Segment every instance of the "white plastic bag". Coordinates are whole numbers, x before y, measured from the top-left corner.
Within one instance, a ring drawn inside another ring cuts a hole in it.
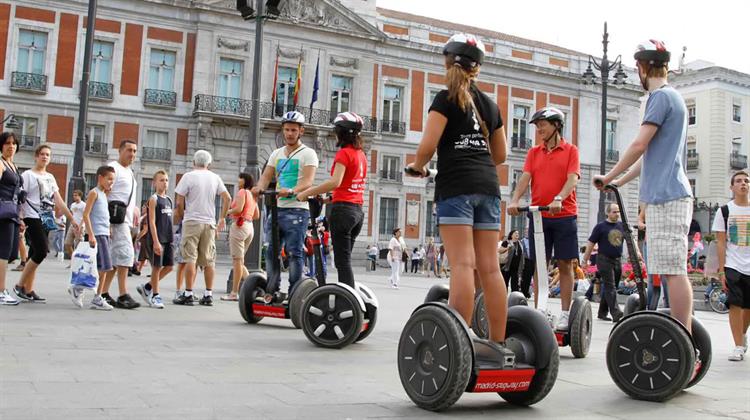
[[[95,290],[98,285],[98,274],[96,257],[98,248],[90,246],[89,242],[81,241],[73,254],[71,261],[71,277],[70,282],[71,286],[83,289],[90,289]]]
[[[581,279],[577,280],[577,287],[576,291],[578,292],[585,293],[591,285],[590,284],[589,280],[585,279]]]
[[[709,243],[706,253],[706,257],[704,265],[704,272],[706,275],[715,274],[718,272],[718,268],[719,262],[718,260],[717,241],[715,240]]]

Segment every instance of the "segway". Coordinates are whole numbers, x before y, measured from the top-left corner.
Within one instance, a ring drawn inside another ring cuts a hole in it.
[[[283,292],[277,291],[278,285],[274,279],[268,280],[265,272],[260,271],[260,267],[253,267],[249,275],[243,280],[239,297],[239,309],[243,318],[247,323],[254,324],[259,322],[265,317],[285,319],[291,319],[295,328],[300,328],[300,312],[304,300],[314,289],[318,287],[318,283],[315,279],[309,278],[302,279],[294,285],[289,296]],[[278,191],[272,190],[266,190],[260,193],[264,197],[271,214],[271,236],[270,245],[272,249],[272,255],[279,259],[277,267],[281,267],[281,258],[278,219],[278,212],[277,201]]]
[[[651,401],[665,401],[687,388],[699,382],[707,373],[711,360],[711,342],[709,334],[699,321],[693,315],[691,325],[692,337],[680,322],[670,316],[669,309],[654,311],[646,311],[645,285],[642,270],[634,270],[638,292],[630,305],[637,305],[637,310],[626,314],[614,327],[610,334],[606,349],[606,361],[609,373],[616,384],[623,392],[636,399]],[[628,224],[626,212],[622,211],[621,215],[630,262],[635,267],[640,267],[631,228]],[[605,188],[613,192],[621,209],[625,209],[618,187],[609,184]]]
[[[548,277],[544,244],[544,236],[541,212],[548,211],[549,207],[530,206],[528,207],[519,207],[519,212],[531,212],[534,225],[535,257],[538,282],[536,298],[537,303],[536,308],[546,315],[549,323],[554,332],[558,345],[562,347],[570,346],[574,358],[581,358],[586,357],[590,346],[592,330],[592,312],[590,302],[582,296],[574,298],[571,303],[568,329],[564,331],[555,330],[556,322],[556,317],[551,314],[547,308],[549,292],[548,287]],[[487,323],[483,295],[479,295],[475,301],[474,320],[473,330],[481,337],[487,338]],[[527,305],[527,299],[519,292],[511,292],[509,296],[509,306],[516,305]]]
[[[419,407],[427,410],[438,411],[448,408],[456,402],[464,392],[494,392],[510,403],[523,406],[531,405],[541,400],[550,392],[557,378],[559,362],[559,352],[554,338],[543,315],[526,306],[519,305],[508,308],[508,314],[505,351],[487,340],[474,336],[458,312],[446,304],[449,292],[447,286],[438,285],[429,290],[424,303],[414,311],[403,329],[398,345],[398,365],[400,380],[409,398]]]
[[[319,248],[316,252],[316,275],[321,286],[314,290],[305,298],[300,311],[300,325],[307,338],[315,345],[326,348],[342,348],[364,339],[371,334],[375,326],[377,319],[378,300],[372,290],[365,285],[355,282],[354,287],[341,283],[325,284],[326,280],[322,268],[322,264],[317,263],[319,259]],[[314,205],[319,210],[321,199],[311,201],[311,214]],[[317,235],[317,230],[313,228],[313,235]]]

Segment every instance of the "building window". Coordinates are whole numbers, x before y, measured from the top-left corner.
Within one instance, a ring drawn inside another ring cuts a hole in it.
[[[348,112],[350,109],[350,103],[353,80],[351,77],[348,77],[333,75],[331,82],[331,102],[330,109],[332,113],[337,114],[343,112]]]
[[[616,142],[615,144],[617,121],[608,119],[606,122],[606,150],[616,150]]]
[[[294,93],[297,77],[297,68],[281,67],[280,66],[277,80],[275,104],[275,116],[281,116],[286,112],[294,110]]]
[[[380,235],[392,235],[392,231],[397,227],[398,203],[398,198],[380,198],[379,221],[379,231]]]
[[[107,149],[105,145],[104,139],[105,125],[86,124],[85,146],[85,150],[89,152],[100,153],[106,153]]]
[[[141,205],[145,205],[149,198],[155,193],[155,189],[153,185],[153,178],[141,178]]]
[[[690,105],[687,107],[688,113],[688,124],[691,125],[695,125],[696,123],[696,109],[695,105]]]
[[[383,107],[382,120],[396,123],[401,122],[401,109],[402,107],[401,102],[403,95],[403,88],[401,87],[389,85],[385,85],[383,95]],[[399,124],[392,124],[397,125]]]
[[[146,138],[143,145],[144,146],[141,151],[141,158],[149,160],[154,160],[167,161],[171,160],[171,151],[169,143],[169,132],[151,130],[147,130]]]
[[[21,126],[20,132],[21,136],[38,136],[38,119],[29,117],[16,117],[17,121]]]
[[[149,72],[149,89],[167,91],[173,91],[174,87],[174,77],[176,57],[175,52],[157,49],[151,50]]]
[[[519,141],[524,140],[529,138],[528,133],[528,124],[530,109],[528,106],[518,105],[514,105],[513,112],[513,134],[512,132],[513,139],[517,139]]]
[[[434,102],[435,98],[440,91],[441,90],[430,89],[429,92],[429,99],[428,110],[432,103]]]
[[[741,122],[741,106],[739,105],[733,105],[733,114],[732,118],[734,122]]]
[[[389,156],[383,156],[382,166],[381,171],[381,178],[391,180],[400,180],[401,172],[401,166],[399,157]]]
[[[243,69],[243,63],[242,61],[223,58],[220,59],[218,96],[233,98],[239,98],[241,94],[242,77]]]
[[[94,40],[93,53],[91,71],[90,77],[92,82],[106,83],[110,83],[111,79],[112,65],[112,60],[114,44],[110,42],[106,42]]]
[[[427,201],[426,210],[426,220],[425,237],[433,237],[435,240],[435,242],[439,242],[439,230],[437,224],[437,219],[436,214],[435,205],[434,201]]]
[[[45,74],[45,59],[48,33],[28,30],[19,30],[19,36],[18,59],[16,68],[17,72],[37,74]]]
[[[86,187],[84,190],[85,191],[95,188],[98,184],[98,178],[96,174],[97,173],[85,173],[84,176]],[[86,196],[86,192],[84,192],[84,196],[83,199],[85,200]]]
[[[732,153],[735,154],[739,154],[741,151],[742,141],[741,137],[734,137],[732,141]]]
[[[696,194],[696,180],[694,179],[689,179],[689,182],[693,196],[693,197],[697,197]]]

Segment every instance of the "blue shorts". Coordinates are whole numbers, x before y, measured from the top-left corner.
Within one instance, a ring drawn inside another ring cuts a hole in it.
[[[496,196],[481,194],[468,194],[455,196],[441,200],[436,203],[437,221],[438,225],[465,225],[472,226],[474,230],[493,230],[498,231],[501,225],[500,204],[500,198]]]
[[[113,266],[111,258],[110,243],[110,237],[107,235],[95,235],[97,246],[97,267],[98,271],[103,272],[107,272],[112,270]]]
[[[554,250],[554,257],[559,260],[570,260],[579,258],[579,253],[577,231],[577,216],[570,216],[559,218],[542,218],[543,232],[544,230],[546,258],[548,262],[551,258]],[[535,261],[535,255],[534,226],[533,219],[529,212],[529,242],[531,259]]]

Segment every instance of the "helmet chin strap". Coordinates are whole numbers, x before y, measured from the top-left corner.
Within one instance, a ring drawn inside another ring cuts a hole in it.
[[[544,142],[545,146],[549,146],[549,142],[554,139],[555,144],[554,145],[556,146],[558,142],[557,141],[559,138],[559,132],[557,128],[554,133],[544,140]]]

